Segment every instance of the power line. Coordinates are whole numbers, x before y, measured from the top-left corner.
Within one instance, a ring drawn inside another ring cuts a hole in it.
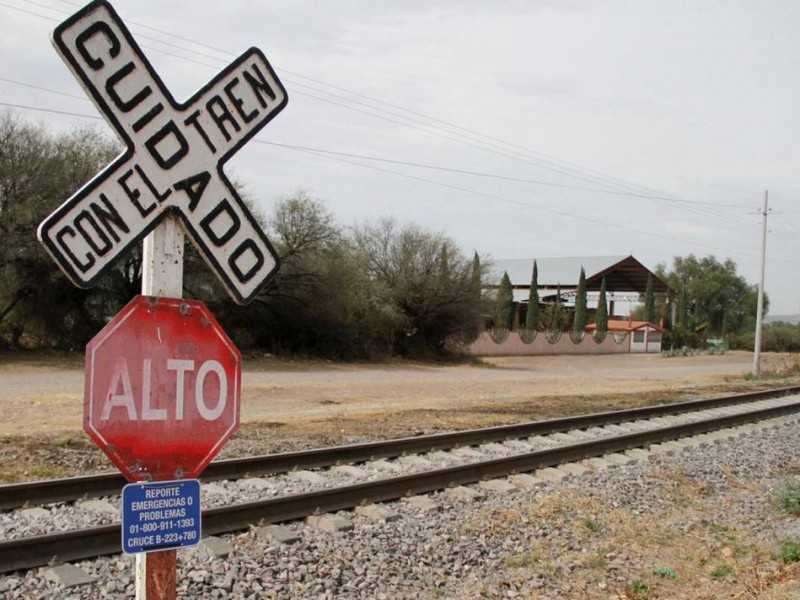
[[[298,149],[297,151],[319,156],[326,159],[336,161],[390,174],[397,176],[483,197],[540,211],[579,220],[606,227],[610,227],[670,241],[682,243],[738,255],[752,257],[758,257],[754,254],[738,251],[689,240],[676,238],[611,222],[562,211],[508,198],[494,194],[490,194],[459,186],[370,165],[347,159],[331,156],[305,149]],[[774,261],[800,266],[800,262],[791,261],[783,259],[773,258]]]
[[[304,149],[327,154],[414,167],[502,180],[596,193],[659,200],[669,200],[665,197],[638,193],[577,186],[539,180],[500,175],[489,173],[426,164],[415,162],[369,156],[359,154],[347,153],[331,150],[326,150],[259,140],[254,142],[294,149]],[[89,102],[90,100],[85,97],[10,79],[0,77],[1,81]],[[717,208],[727,207],[740,208],[749,208],[745,205],[727,204],[704,202],[696,202],[696,203]],[[26,107],[32,110],[45,110],[32,107]],[[19,104],[18,108],[25,108]]]
[[[259,140],[254,142],[287,148],[308,150],[320,153],[347,157],[434,170],[523,183],[612,195],[634,197],[648,199],[667,199],[663,197],[636,193],[585,187],[538,180],[506,176],[489,173],[425,164],[421,163],[376,157],[315,148],[310,148],[299,146]],[[0,77],[0,81],[77,99],[87,102],[91,101],[84,96],[64,92],[7,78]],[[717,207],[744,207],[744,205],[731,205],[699,202],[705,205]],[[63,114],[88,118],[101,118],[63,111],[53,111]],[[47,109],[21,105],[14,105],[15,108],[24,108],[47,112]]]
[[[37,90],[51,93],[84,101],[88,101],[88,98],[84,95],[73,94],[52,89],[11,79],[0,77],[0,81],[17,85]]]
[[[576,186],[539,180],[500,175],[496,174],[427,164],[401,160],[382,158],[372,156],[286,144],[261,140],[254,140],[258,143],[298,150],[306,150],[323,154],[354,158],[426,169],[508,181],[521,183],[525,183],[597,193],[649,199],[668,199],[664,197],[637,193]],[[707,203],[699,202],[704,205],[719,207],[751,208],[746,205]]]
[[[664,203],[672,203],[677,202],[686,204],[689,210],[698,214],[719,218],[719,215],[694,206],[698,203],[658,193],[648,188],[611,177],[603,173],[573,164],[482,133],[375,98],[285,69],[277,68],[294,76],[380,104],[401,110],[400,114],[373,106],[295,82],[287,82],[351,102],[410,121],[416,125],[399,121],[303,92],[293,92],[298,94],[400,125],[417,129],[424,127],[444,131],[447,135],[423,129],[426,133],[500,155],[506,158],[540,166],[568,176],[611,187],[620,191],[638,190],[640,196]],[[235,56],[232,52],[168,32],[134,21],[128,21],[133,25],[201,47],[230,56]],[[532,160],[529,156],[509,154],[508,150],[490,142],[488,147],[485,142],[477,144],[467,136],[451,130],[467,131],[470,135],[498,142],[503,145],[533,154],[540,157]],[[141,46],[148,49],[210,68],[217,68],[206,63],[172,53],[163,49]],[[221,62],[224,60],[151,37],[143,36],[148,39]],[[29,4],[65,14],[71,13],[29,0],[20,0]],[[427,120],[445,124],[450,130],[411,118],[409,114],[417,115]],[[749,223],[745,221],[734,221],[735,217],[727,217],[728,222],[749,227]],[[75,3],[61,0],[64,4],[79,6]],[[465,139],[452,139],[453,134]]]
[[[36,111],[41,112],[58,114],[67,116],[71,116],[96,120],[104,120],[103,118],[97,115],[88,115],[69,111],[65,111],[54,109],[49,109],[24,105],[9,103],[0,101],[0,106],[4,106],[12,108]]]
[[[295,91],[293,93],[328,103],[390,122],[422,131],[458,143],[466,144],[478,149],[495,153],[507,158],[541,166],[569,176],[616,188],[616,190],[607,190],[532,180],[518,180],[528,183],[608,194],[643,198],[666,204],[677,205],[682,210],[703,216],[710,216],[740,226],[752,228],[752,224],[746,221],[739,220],[733,215],[721,215],[710,210],[724,207],[731,208],[743,208],[743,205],[690,201],[666,195],[648,194],[632,190],[648,188],[620,180],[609,181],[607,175],[557,159],[470,129],[356,92],[284,69],[278,69],[297,77],[359,97],[367,99],[372,102],[398,109],[403,113],[389,111],[306,85],[289,81],[294,85],[298,85],[352,103],[396,117],[412,121],[408,123],[308,93]],[[518,179],[469,171],[360,155],[351,155],[364,160],[377,161],[445,171],[459,172],[476,176],[503,178],[509,180]],[[475,143],[470,137],[456,132],[451,129],[456,129],[467,132],[472,136],[495,140],[504,146],[513,147],[544,157],[533,161],[524,156],[518,156],[499,149],[497,144],[484,145]],[[149,30],[230,56],[235,56],[231,52],[132,21],[131,24]],[[222,59],[152,37],[136,34],[143,38],[218,62],[225,63]],[[141,46],[151,50],[212,69],[219,67],[158,48]],[[99,117],[68,112],[0,103],[8,106],[95,119]],[[21,0],[31,5],[66,14],[70,13],[29,0]],[[448,129],[426,123],[418,119],[409,118],[408,113],[417,115],[425,119],[446,125]],[[0,5],[51,20],[58,20],[22,9],[0,2]],[[317,152],[343,156],[348,154],[316,149],[308,149]],[[431,132],[421,127],[437,129],[445,133]],[[73,97],[77,96],[51,90],[46,90]],[[39,89],[46,89],[28,84],[20,84]],[[576,173],[575,170],[591,173],[591,175]],[[59,0],[66,4],[77,5],[65,0]],[[453,134],[466,139],[454,139]]]
[[[403,161],[366,156],[265,141],[255,139],[252,143],[268,145],[304,152],[342,162],[440,186],[467,192],[563,216],[570,216],[584,221],[625,230],[672,241],[683,242],[687,241],[613,223],[547,208],[469,189],[386,169],[381,169],[353,161],[339,159],[335,157],[345,157],[417,167],[440,171],[462,173],[476,176],[515,180],[523,182],[575,189],[575,186],[507,177],[490,174]],[[0,101],[0,106],[44,112],[97,120],[103,120],[101,116],[9,103]],[[688,242],[694,245],[727,252],[749,256],[756,256],[750,254],[695,242]],[[595,193],[604,193],[626,195],[636,195],[631,193],[610,191],[588,188],[576,188]],[[800,264],[789,261],[781,261],[793,264]],[[39,88],[45,91],[52,91],[45,88]]]

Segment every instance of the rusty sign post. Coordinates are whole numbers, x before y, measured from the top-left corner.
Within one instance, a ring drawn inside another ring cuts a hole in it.
[[[277,254],[223,172],[226,161],[287,105],[288,95],[261,51],[251,47],[183,104],[174,100],[111,5],[104,0],[95,0],[59,25],[52,36],[56,49],[124,144],[126,150],[39,225],[38,237],[64,273],[79,287],[91,287],[112,268],[115,260],[143,241],[142,296],[132,301],[87,347],[85,429],[131,481],[195,478],[238,427],[241,359],[237,350],[201,303],[182,300],[184,234],[186,233],[237,304],[249,303],[279,270]],[[141,600],[172,599],[176,594],[176,550],[136,554],[136,597]],[[143,445],[124,431],[135,429],[150,442]],[[165,451],[167,438],[179,444]]]

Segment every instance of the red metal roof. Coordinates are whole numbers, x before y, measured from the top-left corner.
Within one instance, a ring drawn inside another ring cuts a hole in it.
[[[649,326],[658,331],[664,332],[664,329],[652,323],[644,321],[614,320],[608,320],[608,331],[618,331],[627,332],[634,331]],[[596,324],[592,323],[587,326],[587,330],[593,331],[592,330],[596,329]]]

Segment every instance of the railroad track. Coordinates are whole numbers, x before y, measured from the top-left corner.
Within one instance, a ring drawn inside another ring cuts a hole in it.
[[[791,398],[767,403],[764,399],[799,394],[799,388],[782,388],[777,390],[610,413],[456,433],[278,455],[274,464],[269,465],[268,457],[219,462],[225,464],[214,478],[223,478],[224,468],[248,461],[264,461],[257,474],[273,473],[295,468],[321,467],[342,462],[359,462],[372,459],[510,439],[528,437],[644,419],[653,419],[689,411],[710,410],[733,405],[760,402],[756,409],[738,408],[730,414],[711,416],[676,425],[658,426],[646,430],[531,452],[349,485],[203,510],[203,536],[213,535],[245,529],[252,525],[291,521],[321,512],[328,512],[440,490],[450,487],[554,466],[700,434],[762,420],[800,412],[800,399]],[[56,561],[65,562],[120,552],[120,530],[117,524],[17,539],[0,542],[0,572],[8,572],[40,566]],[[125,481],[111,492],[117,494]],[[328,453],[327,460],[317,453]],[[242,469],[233,471],[242,476]]]
[[[297,470],[325,468],[344,463],[354,463],[475,445],[617,424],[635,420],[655,418],[740,404],[800,393],[800,386],[792,386],[726,396],[616,411],[605,412],[504,426],[405,438],[343,446],[261,456],[215,461],[208,466],[200,478],[204,481],[235,479],[247,476],[273,475]],[[0,511],[59,502],[69,502],[83,498],[116,495],[128,481],[118,472],[95,475],[0,485]]]

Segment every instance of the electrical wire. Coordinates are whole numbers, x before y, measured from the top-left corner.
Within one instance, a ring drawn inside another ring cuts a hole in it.
[[[596,193],[658,200],[666,198],[662,196],[656,196],[631,192],[625,192],[595,188],[578,186],[535,179],[529,179],[476,171],[427,164],[416,162],[377,157],[332,150],[326,150],[262,140],[255,140],[253,142],[297,150],[307,150],[320,153],[413,167],[418,168],[507,181]],[[76,99],[87,102],[92,102],[85,96],[81,96],[64,92],[3,77],[0,77],[0,81]],[[14,108],[27,108],[31,110],[46,110],[29,106],[15,105]],[[723,205],[715,204],[715,206],[730,206],[738,208],[740,205]],[[74,116],[88,117],[89,116],[75,113]],[[62,112],[59,114],[70,114]]]
[[[690,201],[657,192],[641,186],[613,178],[603,173],[582,167],[481,133],[473,130],[390,103],[284,69],[278,68],[279,71],[358,97],[403,111],[398,113],[377,108],[342,96],[332,95],[340,99],[358,104],[405,119],[412,120],[411,124],[402,122],[336,102],[319,96],[295,91],[294,93],[332,104],[401,125],[418,129],[424,127],[437,129],[447,133],[447,135],[438,134],[425,130],[430,134],[436,135],[457,143],[464,143],[482,150],[493,152],[512,160],[519,160],[572,177],[611,187],[620,191],[633,191],[641,197],[648,198],[665,203],[685,203],[689,212],[719,218],[718,214],[708,212],[696,206],[700,204],[720,208],[723,204]],[[465,136],[451,131],[453,128],[503,145],[534,154],[539,157],[535,162],[524,155],[513,155],[493,144],[489,146],[482,146],[473,142],[452,139],[452,135]],[[129,21],[130,24],[148,30],[229,56],[236,56],[231,52],[134,21]],[[224,63],[221,59],[148,36],[137,35],[141,37]],[[147,47],[152,50],[210,68],[216,68],[206,63],[171,53],[162,49]],[[19,0],[35,6],[41,7],[67,15],[72,13],[30,0]],[[409,118],[409,113],[425,119],[446,125],[450,130]],[[288,83],[326,94],[333,95],[328,92],[289,80]],[[63,3],[73,6],[81,5],[65,0],[59,0]],[[749,222],[743,219],[738,221],[739,225],[749,226]],[[725,216],[726,221],[737,224],[731,216]]]
[[[633,232],[672,241],[686,243],[686,240],[675,238],[614,223],[548,208],[477,191],[399,172],[375,167],[354,161],[345,160],[337,157],[345,157],[410,166],[435,170],[502,179],[510,179],[503,176],[435,166],[416,163],[323,150],[300,146],[271,142],[255,139],[251,143],[267,145],[303,152],[357,166],[391,174],[427,183],[483,196],[489,198],[563,216],[570,216],[583,221]],[[0,106],[37,111],[97,120],[104,120],[101,116],[9,103],[0,101]],[[756,255],[695,242],[689,241],[692,245],[748,256]],[[554,184],[532,180],[523,180],[512,178],[512,180],[560,187],[575,188],[564,184]],[[624,192],[616,192],[586,188],[585,191],[629,195]],[[792,264],[800,264],[779,259],[773,259]],[[32,86],[45,91],[52,91],[38,86]],[[12,80],[0,78],[1,80],[18,83]]]
[[[681,243],[748,257],[758,258],[760,255],[720,247],[689,240],[676,238],[620,224],[597,219],[517,200],[511,199],[495,194],[490,194],[476,190],[408,174],[333,156],[329,156],[306,149],[297,149],[297,151],[348,164],[442,187],[531,209],[594,224],[618,229],[669,241]],[[772,261],[800,266],[800,262],[776,258],[771,258]]]
[[[530,150],[455,124],[433,117],[316,79],[284,69],[278,69],[293,76],[380,104],[403,111],[399,113],[378,108],[366,103],[336,94],[332,94],[298,82],[291,84],[327,94],[341,100],[404,119],[413,121],[408,123],[312,94],[296,91],[292,93],[335,105],[404,126],[415,128],[438,128],[419,119],[409,119],[408,114],[416,115],[424,119],[443,124],[448,128],[438,127],[442,132],[434,134],[454,142],[463,143],[485,151],[490,151],[513,160],[519,160],[547,168],[569,176],[617,188],[611,189],[587,188],[534,180],[526,180],[423,164],[357,155],[351,156],[365,160],[377,161],[438,170],[456,172],[482,177],[490,177],[591,192],[642,198],[668,204],[683,204],[682,210],[704,216],[712,216],[718,220],[724,220],[735,225],[751,228],[754,226],[748,221],[737,221],[735,216],[725,215],[698,207],[697,205],[719,208],[743,208],[745,205],[690,201],[668,195],[646,194],[635,190],[648,188],[613,178],[603,173],[575,165],[547,155]],[[129,22],[136,26],[229,56],[235,56],[231,52],[200,42],[136,22]],[[539,162],[527,160],[524,155],[520,157],[497,149],[497,143],[486,146],[475,144],[471,136],[475,136],[540,156]],[[138,33],[138,37],[148,40],[224,64],[224,59]],[[209,68],[217,70],[218,65],[213,65],[158,48],[143,46],[141,47]],[[2,105],[95,119],[99,117],[60,111],[0,103]],[[20,0],[31,5],[65,14],[72,14],[31,0]],[[0,6],[3,6],[49,20],[55,19],[0,2]],[[78,96],[19,82],[13,82],[22,85],[72,97]],[[333,156],[348,156],[347,153],[314,149],[307,149],[312,152],[327,153]],[[80,5],[66,0],[59,0],[74,7]],[[456,129],[469,133],[469,137],[451,130]],[[457,135],[467,139],[456,139],[451,135]],[[579,169],[583,174],[573,172]],[[425,129],[421,129],[427,133],[433,133]]]

